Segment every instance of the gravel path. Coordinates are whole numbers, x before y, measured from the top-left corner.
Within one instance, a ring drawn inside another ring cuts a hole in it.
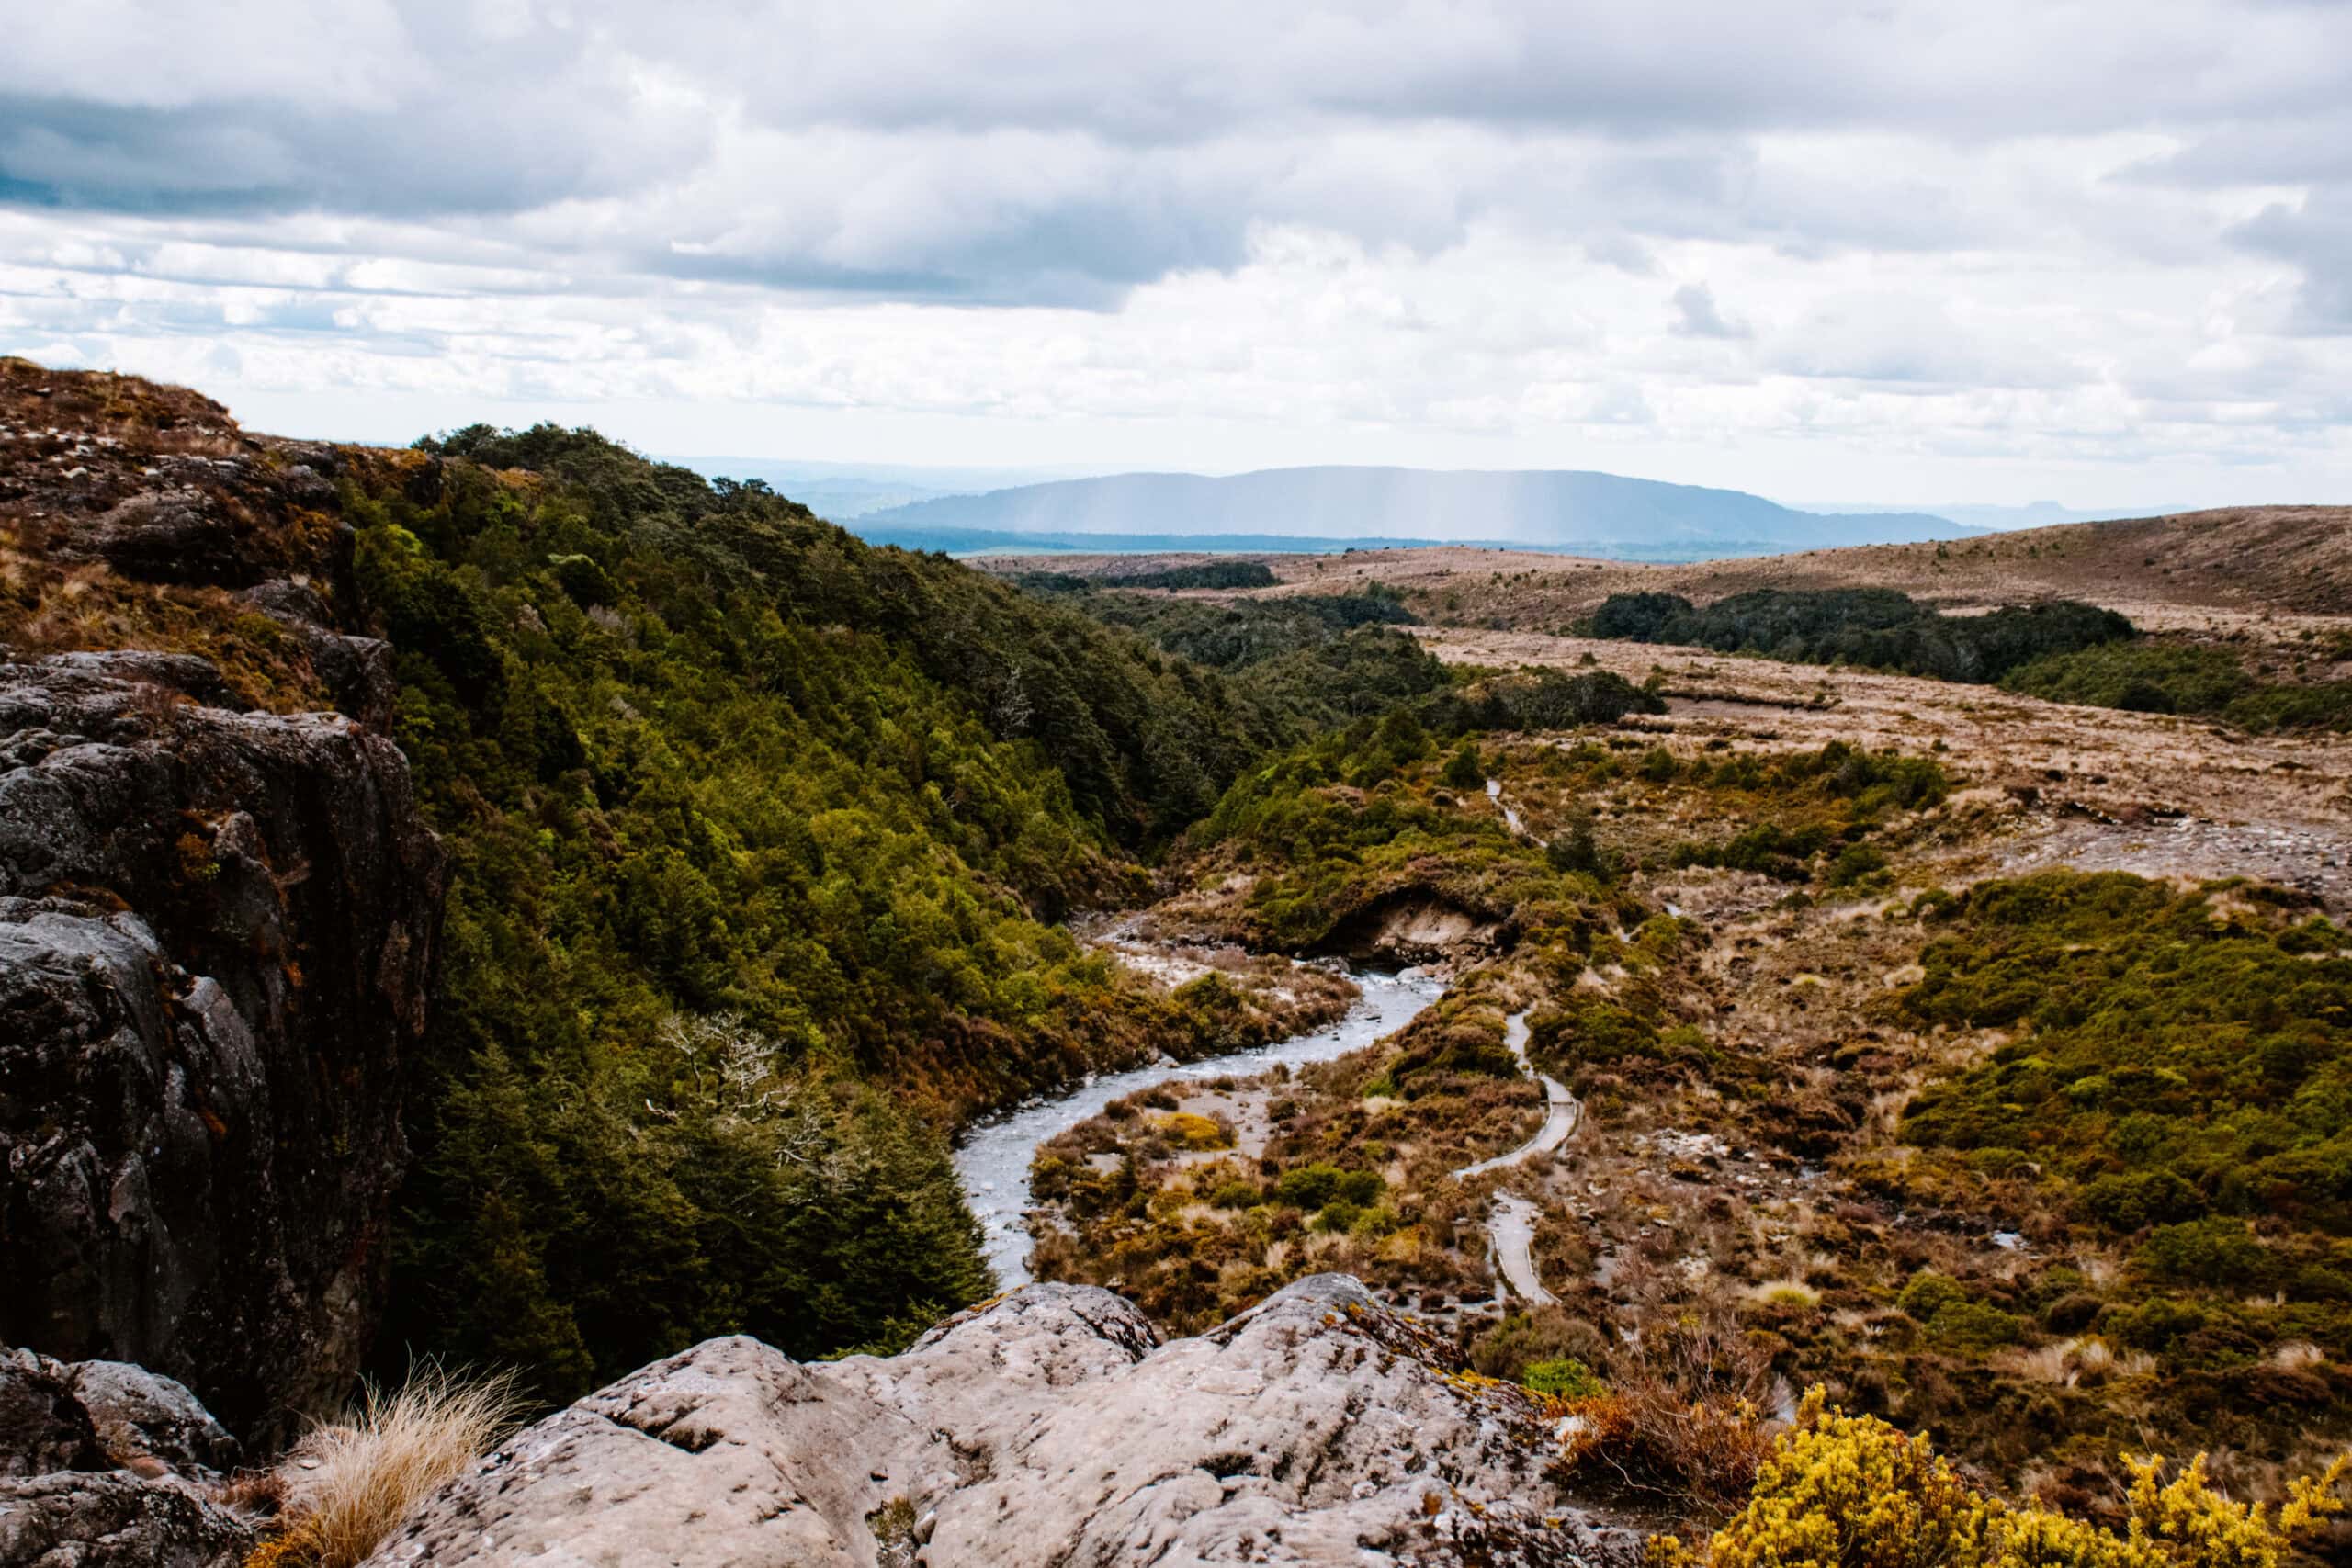
[[[1454,1171],[1456,1179],[1465,1179],[1523,1163],[1529,1157],[1558,1150],[1574,1133],[1581,1116],[1581,1107],[1564,1084],[1547,1075],[1534,1074],[1545,1090],[1548,1111],[1546,1121],[1531,1140],[1506,1153]],[[1526,1050],[1530,1036],[1524,1011],[1507,1020],[1507,1043],[1527,1071]]]
[[[1507,1286],[1534,1306],[1555,1304],[1557,1299],[1543,1286],[1531,1253],[1539,1208],[1526,1198],[1498,1194],[1488,1217],[1488,1229],[1498,1267]],[[1520,1164],[1532,1157],[1555,1152],[1572,1136],[1581,1119],[1581,1105],[1561,1082],[1546,1075],[1534,1074],[1545,1089],[1548,1110],[1546,1121],[1532,1138],[1511,1151],[1455,1171],[1456,1178],[1468,1178]],[[1526,1055],[1530,1033],[1524,1011],[1507,1019],[1506,1042],[1524,1070],[1530,1070]]]
[[[1489,1218],[1489,1229],[1499,1270],[1510,1290],[1516,1292],[1531,1307],[1555,1304],[1557,1298],[1543,1287],[1531,1254],[1538,1209],[1532,1201],[1508,1194],[1498,1198]]]

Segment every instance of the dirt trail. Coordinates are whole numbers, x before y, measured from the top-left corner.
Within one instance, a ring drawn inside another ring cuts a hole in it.
[[[1526,830],[1517,811],[1501,795],[1501,782],[1498,779],[1490,778],[1486,781],[1486,791],[1488,797],[1500,810],[1510,831],[1515,835],[1524,835]]]
[[[1498,1199],[1488,1223],[1498,1269],[1510,1289],[1518,1292],[1531,1306],[1555,1305],[1558,1298],[1543,1286],[1534,1264],[1532,1250],[1538,1209],[1532,1201],[1510,1194]]]
[[[1467,1179],[1519,1165],[1534,1156],[1554,1153],[1572,1136],[1581,1117],[1582,1106],[1560,1081],[1532,1070],[1526,1058],[1530,1034],[1524,1010],[1506,1020],[1506,1042],[1523,1070],[1536,1077],[1545,1089],[1548,1110],[1545,1122],[1531,1139],[1511,1151],[1456,1170],[1456,1179]],[[1535,1203],[1513,1195],[1498,1195],[1488,1218],[1488,1228],[1498,1269],[1508,1285],[1534,1305],[1555,1304],[1556,1298],[1543,1287],[1532,1257],[1534,1228],[1539,1211]]]
[[[1506,1023],[1506,1041],[1523,1071],[1536,1077],[1545,1089],[1548,1110],[1546,1122],[1531,1139],[1510,1151],[1454,1171],[1456,1179],[1467,1179],[1521,1164],[1536,1155],[1555,1152],[1573,1134],[1582,1109],[1565,1085],[1546,1075],[1532,1073],[1527,1063],[1528,1027],[1524,1011],[1511,1016]]]

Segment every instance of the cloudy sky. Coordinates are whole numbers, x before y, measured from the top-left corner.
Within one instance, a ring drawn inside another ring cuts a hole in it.
[[[474,419],[589,421],[652,450],[856,461],[1227,469],[1308,461],[1586,468],[1756,489],[1783,499],[2184,504],[2260,499],[2352,501],[2352,6],[2156,0],[1554,4],[836,0],[429,0],[0,1],[0,351],[192,382],[264,429],[391,440]]]

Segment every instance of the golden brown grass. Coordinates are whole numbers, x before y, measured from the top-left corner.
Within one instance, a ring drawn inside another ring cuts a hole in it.
[[[429,1365],[413,1371],[405,1385],[389,1396],[370,1384],[357,1407],[343,1419],[316,1426],[288,1454],[278,1469],[285,1481],[285,1530],[268,1545],[269,1562],[314,1568],[352,1568],[370,1554],[430,1494],[459,1475],[512,1427],[524,1407],[508,1375],[468,1381]]]

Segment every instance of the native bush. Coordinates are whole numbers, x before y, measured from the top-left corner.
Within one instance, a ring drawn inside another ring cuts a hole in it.
[[[1946,615],[1892,589],[1840,589],[1815,591],[1759,590],[1732,595],[1701,607],[1673,594],[1610,595],[1594,614],[1588,628],[1597,637],[1758,653],[1792,662],[1845,663],[1957,681],[1988,683],[2037,659],[2134,637],[2131,622],[2115,613],[2070,600],[2003,606],[1982,615]]]
[[[1069,908],[1123,898],[1143,886],[1133,852],[1155,851],[1211,807],[1246,761],[1321,722],[1286,696],[1262,700],[1080,613],[938,558],[868,547],[759,485],[705,480],[578,430],[469,428],[426,444],[440,466],[355,462],[345,485],[362,597],[391,641],[401,686],[394,732],[453,863],[440,994],[408,1122],[417,1157],[393,1246],[394,1310],[381,1343],[521,1367],[534,1393],[565,1398],[708,1334],[752,1331],[801,1356],[901,1340],[990,1288],[942,1138],[955,1116],[1100,1065],[1227,1048],[1264,1023],[1218,980],[1170,995],[1127,980],[1055,923]],[[1433,691],[1446,677],[1418,648],[1372,647],[1393,604],[1315,617],[1322,674],[1286,676],[1323,704],[1359,663],[1376,690]]]
[[[2053,700],[2130,710],[2213,717],[2256,733],[2285,729],[2352,729],[2352,682],[2273,682],[2254,677],[2237,656],[2225,649],[2150,641],[2134,641],[2093,647],[2039,658],[2008,672],[2001,682],[2005,689]]]

